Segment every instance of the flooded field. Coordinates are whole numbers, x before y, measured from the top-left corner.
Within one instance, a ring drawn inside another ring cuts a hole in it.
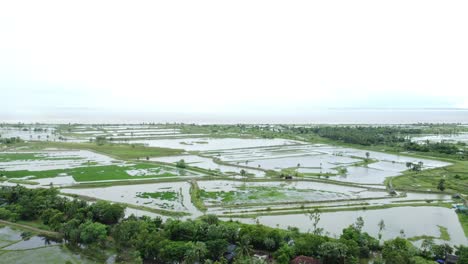
[[[361,211],[363,210],[322,213],[320,221],[318,226],[322,228],[332,236],[339,236],[344,228],[354,223],[359,216],[363,217],[365,224],[363,230],[376,238],[379,232],[378,223],[383,219],[386,227],[382,234],[384,240],[391,239],[399,236],[402,229],[407,238],[424,235],[432,236],[437,238],[441,235],[438,226],[446,227],[451,238],[447,242],[453,245],[466,244],[468,243],[456,214],[452,209],[437,207],[399,207],[386,209]],[[305,232],[311,229],[312,224],[308,215],[301,214],[295,215],[261,216],[255,219],[235,219],[242,222],[251,223],[259,222],[259,223],[273,227],[279,227],[285,229],[289,226],[294,226]]]
[[[109,126],[74,126],[65,136],[72,142],[88,141],[98,136],[110,138],[115,142],[184,150],[172,156],[121,159],[86,150],[51,148],[31,151],[27,147],[11,148],[0,153],[1,185],[13,185],[20,184],[29,188],[58,187],[63,194],[127,204],[125,215],[160,217],[164,220],[175,217],[184,219],[195,218],[208,213],[249,223],[259,222],[268,226],[286,228],[293,225],[305,232],[311,228],[310,218],[305,212],[318,208],[324,211],[321,216],[320,227],[333,236],[339,235],[343,228],[353,223],[358,216],[364,216],[365,223],[364,230],[377,237],[377,223],[383,219],[387,227],[383,234],[384,240],[398,236],[403,228],[406,237],[428,235],[438,239],[440,235],[440,226],[448,229],[451,244],[467,243],[454,210],[431,205],[454,203],[448,194],[400,192],[390,194],[384,183],[385,179],[400,175],[409,169],[408,163],[421,165],[423,170],[451,165],[447,162],[388,153],[282,139],[212,137],[199,133],[188,134],[179,129],[142,125],[114,125]],[[13,233],[5,232],[0,238],[0,244],[8,257],[15,259],[14,251],[27,250],[42,256],[47,249],[57,258],[70,256],[59,245],[54,243],[36,248],[31,247],[43,242],[38,236],[24,242]],[[80,184],[93,184],[91,188],[72,188]],[[32,131],[15,131],[28,136]],[[151,180],[151,183],[138,183],[137,180]],[[104,182],[107,187],[93,187]],[[183,159],[186,166],[177,165]],[[366,210],[383,207],[390,207],[386,209]],[[18,242],[11,243],[9,236]],[[292,176],[288,180],[279,177]]]
[[[142,163],[133,163],[115,159],[105,155],[85,150],[43,150],[45,151],[31,152],[26,151],[18,152],[0,152],[0,169],[5,177],[12,179],[26,180],[38,183],[42,186],[51,184],[60,186],[73,184],[77,182],[101,181],[112,180],[121,180],[125,179],[132,180],[147,178],[174,177],[185,176],[202,176],[197,172],[166,165]]]
[[[0,138],[19,138],[26,141],[55,141],[59,140],[59,135],[55,133],[55,128],[47,126],[27,127],[5,127],[0,127]]]
[[[189,151],[198,151],[217,150],[239,148],[249,148],[267,146],[299,144],[301,142],[282,139],[252,139],[230,138],[209,138],[201,137],[199,138],[191,138],[169,139],[141,140],[130,140],[128,143],[144,144],[151,147],[158,147],[178,149],[183,149]]]
[[[4,226],[0,228],[0,247],[1,263],[69,263],[86,263],[84,264],[98,263],[70,251],[62,246],[62,242],[58,241],[54,241],[41,236],[32,236],[23,238],[22,235],[23,231]]]
[[[63,193],[80,195],[111,201],[158,209],[171,210],[171,211],[186,212],[196,216],[200,214],[191,201],[190,194],[190,184],[187,182],[172,182],[168,183],[148,184],[121,186],[116,186],[99,188],[79,189],[61,189]]]
[[[240,205],[243,204],[260,204],[277,203],[300,202],[309,202],[330,201],[369,198],[386,197],[390,196],[384,191],[370,191],[366,189],[314,182],[299,181],[295,182],[286,182],[282,181],[274,182],[253,182],[231,181],[199,181],[198,184],[200,188],[202,197],[207,205],[232,204]]]
[[[150,161],[155,161],[175,164],[177,161],[183,160],[190,166],[216,171],[225,174],[240,174],[241,168],[234,166],[230,166],[218,164],[214,162],[212,158],[207,158],[195,155],[181,155],[179,156],[174,156],[155,158],[151,158]],[[247,174],[251,174],[257,177],[264,177],[266,172],[256,169],[244,169]]]
[[[13,171],[22,170],[37,171],[52,170],[67,169],[90,165],[97,166],[110,165],[119,162],[108,156],[85,150],[47,150],[49,151],[31,152],[0,152],[0,169],[6,171]]]
[[[454,143],[461,142],[468,143],[468,134],[466,131],[465,133],[453,134],[448,134],[428,135],[421,136],[419,137],[414,137],[410,139],[415,142],[423,143],[427,141],[432,142],[443,142]]]
[[[293,169],[300,173],[306,174],[313,174],[317,176],[328,176],[337,175],[334,180],[358,183],[373,184],[382,184],[387,177],[398,176],[404,171],[408,170],[407,163],[422,164],[422,169],[427,169],[440,167],[450,165],[450,163],[440,161],[410,157],[401,155],[396,155],[372,151],[367,151],[349,148],[331,146],[321,144],[291,145],[279,147],[265,147],[261,148],[212,151],[203,152],[203,155],[214,157],[234,165],[240,165],[252,168],[280,171],[284,169]]]

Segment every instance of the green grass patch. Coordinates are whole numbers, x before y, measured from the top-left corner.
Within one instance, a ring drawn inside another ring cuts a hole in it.
[[[437,188],[438,184],[441,179],[445,179],[445,188],[444,192],[451,193],[460,193],[468,196],[468,161],[451,161],[453,165],[441,168],[419,171],[421,172],[408,171],[404,172],[402,176],[398,176],[391,179],[394,188],[398,190],[413,191],[425,191],[440,192]]]
[[[425,239],[439,239],[447,241],[450,241],[450,236],[448,232],[448,229],[445,227],[438,225],[439,231],[440,231],[440,235],[441,236],[437,237],[426,235],[416,236],[408,238],[407,238],[408,240],[413,242]]]
[[[457,213],[459,220],[462,226],[466,237],[468,237],[468,214]]]
[[[33,185],[37,185],[40,183],[28,180],[12,179],[10,179],[9,182],[12,183],[20,184]]]
[[[198,185],[196,181],[194,180],[193,180],[190,182],[191,186],[189,192],[190,192],[191,200],[194,206],[199,210],[203,212],[205,212],[207,209],[202,199],[202,190],[200,190]]]
[[[134,144],[116,144],[108,143],[101,145],[93,143],[80,143],[58,142],[30,142],[26,143],[18,144],[18,146],[23,145],[30,147],[30,150],[38,149],[41,150],[47,148],[77,149],[89,150],[97,152],[111,156],[121,159],[144,159],[147,157],[155,157],[177,155],[179,155],[184,151],[180,149],[175,149],[152,147],[147,147],[142,145]]]
[[[413,242],[426,239],[437,239],[437,237],[425,235],[420,235],[422,236],[416,236],[408,238],[406,239]]]
[[[137,197],[142,198],[146,198],[146,199],[150,198],[164,200],[173,201],[177,200],[178,196],[178,195],[176,192],[172,191],[166,191],[162,192],[147,192],[139,193],[138,192]]]
[[[0,153],[0,162],[6,162],[18,160],[34,160],[43,159],[45,158],[40,156],[35,153]]]
[[[214,192],[210,192],[203,190],[199,190],[200,196],[203,199],[219,200],[224,203],[229,203],[233,201],[236,195],[236,192],[232,191],[225,192],[225,191]]]
[[[75,168],[40,171],[32,171],[24,170],[3,172],[9,178],[19,178],[27,176],[33,176],[36,178],[44,178],[55,177],[61,174],[71,175],[77,182],[88,181],[132,179],[163,177],[184,176],[189,176],[194,174],[186,170],[171,167],[145,163],[137,163],[137,164],[129,166],[108,165],[104,166],[88,166]],[[128,173],[132,170],[137,171],[142,175],[133,176]]]
[[[448,229],[445,227],[438,225],[438,226],[440,233],[440,239],[447,241],[450,241],[450,236],[448,232]]]

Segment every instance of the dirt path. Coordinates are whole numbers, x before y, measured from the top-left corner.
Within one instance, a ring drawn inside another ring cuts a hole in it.
[[[20,228],[28,230],[41,234],[49,236],[59,237],[63,236],[60,233],[52,231],[49,231],[41,229],[26,225],[2,220],[0,220],[0,224],[3,224]]]

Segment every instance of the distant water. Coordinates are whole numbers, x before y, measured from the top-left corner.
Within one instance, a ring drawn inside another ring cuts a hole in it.
[[[51,123],[140,123],[145,122],[168,123],[178,122],[189,123],[206,124],[269,123],[276,124],[280,123],[287,124],[402,124],[425,123],[457,123],[468,124],[468,109],[398,109],[394,110],[388,109],[334,109],[330,110],[320,110],[305,112],[282,114],[241,114],[189,113],[160,113],[140,112],[90,111],[51,111],[22,113],[14,112],[0,113],[0,122],[24,122],[28,123],[32,122]]]

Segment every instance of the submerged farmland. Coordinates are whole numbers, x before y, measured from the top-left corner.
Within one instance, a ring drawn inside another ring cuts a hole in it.
[[[194,127],[167,125],[88,125],[48,126],[54,137],[39,141],[34,137],[24,136],[27,141],[11,147],[4,147],[0,153],[1,184],[6,185],[20,184],[30,188],[49,187],[59,187],[63,195],[90,201],[105,200],[126,205],[128,214],[132,214],[189,219],[208,214],[214,214],[225,220],[233,219],[248,223],[260,223],[274,227],[287,228],[292,225],[306,232],[310,227],[309,213],[318,208],[322,213],[321,227],[331,235],[335,235],[361,215],[366,223],[365,230],[375,235],[378,221],[384,220],[389,228],[382,232],[385,240],[398,236],[403,228],[409,238],[428,234],[436,239],[440,237],[440,227],[446,228],[450,236],[446,242],[452,244],[468,243],[454,211],[448,208],[453,201],[450,193],[438,192],[434,188],[426,188],[423,192],[401,191],[392,187],[392,178],[410,173],[417,173],[452,166],[452,160],[423,157],[402,152],[392,152],[376,149],[355,148],[338,144],[310,142],[296,138],[263,138],[254,134],[216,133]],[[3,127],[1,131],[13,132],[17,130]],[[419,221],[424,222],[424,228],[416,227]],[[405,221],[409,216],[412,221]]]

